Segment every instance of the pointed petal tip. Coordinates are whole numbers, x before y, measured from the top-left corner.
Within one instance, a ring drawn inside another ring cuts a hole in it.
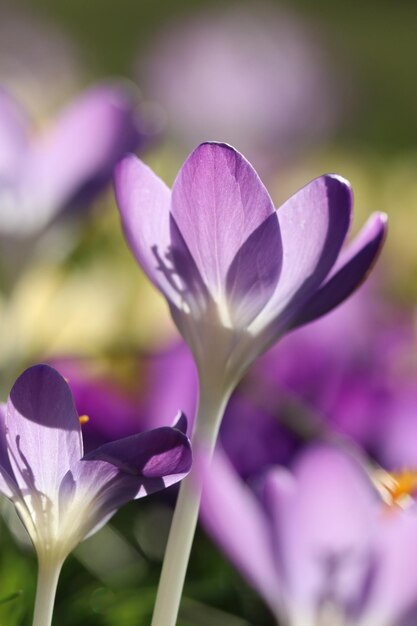
[[[241,159],[253,167],[245,156],[234,146],[228,143],[220,141],[214,140],[209,140],[201,143],[191,152],[186,161],[192,157],[205,152],[229,152]]]
[[[332,173],[323,176],[329,194],[331,194],[329,199],[332,200],[339,205],[342,203],[348,210],[352,211],[353,203],[354,200],[352,187],[349,181],[341,175]]]
[[[179,410],[175,417],[172,427],[181,432],[185,435],[187,434],[188,424],[188,420],[185,414],[180,410]]]
[[[388,217],[387,213],[383,212],[376,212],[371,215],[369,219],[373,219],[375,223],[375,225],[379,227],[380,230],[384,231],[384,234],[386,234],[388,227]]]
[[[364,249],[368,245],[374,246],[375,250],[375,257],[373,262],[370,266],[370,270],[378,257],[386,238],[388,229],[388,215],[383,212],[374,212],[369,217],[359,233],[358,239]]]
[[[127,153],[123,158],[119,160],[114,169],[113,174],[113,179],[115,187],[117,187],[123,177],[140,164],[142,163],[136,155],[132,153]]]
[[[229,144],[225,142],[214,140],[209,140],[202,142],[196,147],[196,151],[197,150],[205,146],[211,146],[228,149],[237,152],[236,148],[230,144]]]

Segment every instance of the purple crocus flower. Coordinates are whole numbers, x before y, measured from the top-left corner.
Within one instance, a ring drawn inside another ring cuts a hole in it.
[[[195,443],[213,451],[224,410],[231,392],[252,362],[289,330],[322,316],[343,301],[362,282],[380,251],[386,230],[386,217],[375,213],[344,255],[339,256],[349,228],[352,208],[352,195],[348,182],[335,175],[325,175],[311,182],[276,211],[266,190],[251,165],[231,146],[221,143],[203,143],[189,156],[175,180],[172,191],[145,165],[131,155],[116,167],[115,180],[116,195],[126,236],[136,257],[151,280],[167,298],[174,321],[192,351],[199,372],[200,392],[199,407],[194,434]],[[200,490],[189,480],[182,485],[171,529],[156,602],[152,626],[174,626],[198,513]],[[171,573],[175,566],[177,575],[174,581]]]
[[[93,193],[109,180],[115,163],[127,152],[135,149],[144,141],[146,133],[142,121],[135,111],[136,104],[133,92],[120,84],[102,84],[89,89],[68,105],[48,127],[35,133],[27,114],[8,92],[0,89],[0,235],[16,238],[28,237],[42,231],[57,214],[67,207],[91,197]]]
[[[99,529],[124,503],[162,489],[181,480],[190,471],[191,453],[188,438],[183,434],[184,418],[180,418],[177,428],[164,427],[108,443],[84,456],[80,422],[68,385],[56,370],[46,365],[38,365],[28,369],[18,378],[11,391],[7,404],[1,406],[0,469],[0,492],[13,502],[33,542],[39,561],[38,597],[34,623],[46,626],[52,610],[51,599],[63,561],[79,542]]]
[[[394,505],[390,509],[381,499],[361,459],[334,447],[321,445],[307,448],[297,460],[291,472],[277,466],[267,473],[262,489],[257,494],[239,478],[220,450],[205,475],[202,509],[203,521],[208,531],[251,585],[260,593],[279,622],[291,626],[408,626],[416,620],[417,580],[413,573],[417,553],[417,539],[415,528],[417,512],[415,506],[405,512]]]
[[[352,206],[352,194],[348,183],[337,175],[324,175],[312,181],[276,211],[265,188],[251,165],[233,147],[219,143],[203,143],[191,154],[179,172],[171,191],[149,168],[133,156],[126,157],[116,168],[115,187],[125,233],[132,250],[148,276],[166,297],[177,326],[191,348],[200,373],[209,369],[219,372],[226,387],[234,384],[252,361],[288,330],[320,317],[343,301],[362,282],[380,251],[386,228],[386,217],[380,213],[374,214],[346,252],[339,255],[350,225]]]
[[[299,15],[295,15],[283,8],[259,6],[240,5],[223,5],[171,23],[153,38],[149,52],[139,56],[138,72],[152,97],[166,109],[170,136],[181,146],[192,147],[208,136],[221,137],[229,143],[240,146],[251,159],[256,157],[258,166],[270,167],[272,163],[281,163],[297,152],[328,138],[343,116],[340,104],[349,98],[347,72],[343,72],[344,78],[334,90],[335,68],[323,44]]]

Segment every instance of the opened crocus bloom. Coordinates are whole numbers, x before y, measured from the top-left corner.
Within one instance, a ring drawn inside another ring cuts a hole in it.
[[[89,199],[93,192],[108,182],[115,164],[127,151],[136,149],[145,138],[142,120],[137,117],[135,99],[130,91],[120,85],[102,84],[88,90],[66,107],[51,124],[35,133],[30,118],[6,91],[0,90],[0,236],[22,238],[40,233],[58,213],[73,203],[77,203],[86,195]]]
[[[390,508],[380,497],[363,460],[332,446],[317,445],[304,450],[291,470],[278,467],[270,469],[265,478],[263,487],[257,494],[241,480],[225,457],[219,451],[206,475],[202,506],[203,520],[210,533],[242,574],[264,599],[280,623],[290,626],[409,626],[417,621],[417,582],[414,571],[417,556],[416,513],[415,504],[405,511],[393,503]]]
[[[199,146],[189,157],[179,172],[171,191],[149,168],[133,156],[126,157],[116,169],[115,184],[124,230],[133,252],[148,276],[166,297],[179,330],[191,347],[201,374],[210,368],[221,373],[223,383],[233,385],[253,360],[288,330],[323,315],[344,300],[362,281],[378,255],[384,238],[386,223],[385,215],[375,213],[344,255],[339,254],[348,232],[351,219],[352,197],[349,183],[336,175],[326,175],[312,181],[276,210],[264,186],[250,164],[232,146],[216,143],[206,143]]]
[[[26,370],[13,386],[7,404],[1,407],[0,468],[0,492],[13,502],[31,538],[39,560],[40,584],[44,573],[58,572],[65,558],[76,545],[101,527],[124,503],[164,488],[178,481],[188,473],[191,465],[191,453],[188,439],[183,432],[184,418],[180,419],[178,428],[164,427],[110,443],[84,456],[80,423],[69,387],[57,371],[46,365],[39,365]],[[37,623],[45,625],[48,621],[38,606]]]
[[[362,281],[375,260],[384,239],[386,220],[384,215],[375,214],[344,256],[338,257],[350,225],[352,198],[349,184],[338,176],[326,175],[311,182],[276,211],[265,188],[251,165],[231,146],[218,143],[203,143],[192,153],[180,170],[171,191],[148,167],[132,156],[127,157],[116,167],[115,188],[125,234],[136,257],[148,276],[167,298],[173,318],[192,352],[198,369],[200,386],[199,408],[193,436],[195,444],[204,446],[210,454],[213,450],[226,403],[232,390],[252,362],[288,330],[320,317],[344,300]],[[174,626],[189,552],[197,519],[200,488],[190,480],[183,483],[170,533],[155,609],[152,626]],[[175,583],[171,574],[175,567],[177,573]]]

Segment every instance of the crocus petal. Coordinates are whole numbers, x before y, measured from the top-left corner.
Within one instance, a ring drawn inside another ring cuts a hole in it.
[[[260,300],[255,309],[261,310],[276,283],[281,263],[281,248],[278,222],[274,220],[268,222],[268,230],[263,225],[266,219],[275,214],[271,199],[255,171],[242,155],[226,144],[204,143],[191,153],[181,169],[173,185],[171,210],[174,218],[201,276],[211,295],[217,301],[230,299],[232,304],[248,287],[246,272],[250,263],[255,264],[251,269],[251,278],[260,277],[260,287],[252,289],[251,297]],[[238,317],[253,316],[253,310],[245,311],[248,305],[242,305],[242,310],[235,312]]]
[[[180,411],[176,416],[174,421],[172,427],[178,430],[184,434],[187,434],[188,425],[188,421],[186,415]]]
[[[260,224],[248,238],[238,251],[227,273],[226,287],[229,304],[230,317],[233,326],[242,327],[248,326],[263,308],[273,294],[281,271],[282,255],[282,247],[280,230],[276,213],[273,213]]]
[[[329,276],[320,288],[304,306],[302,314],[291,323],[293,328],[319,318],[343,302],[365,279],[378,257],[383,245],[387,230],[387,218],[385,214],[375,213],[369,219],[363,228],[335,265]]]
[[[284,253],[281,273],[277,287],[270,301],[253,325],[260,328],[272,320],[272,324],[265,335],[271,335],[271,342],[288,326],[288,321],[297,314],[303,304],[320,285],[331,269],[337,258],[348,231],[351,219],[352,201],[351,189],[347,181],[335,175],[326,175],[315,179],[295,194],[282,206],[278,209],[278,216],[282,237]]]
[[[126,152],[135,148],[139,137],[134,118],[134,103],[130,93],[118,86],[103,85],[89,90],[67,107],[56,120],[32,145],[32,149],[25,167],[27,171],[22,184],[24,188],[37,195],[37,212],[41,211],[44,220],[51,218],[57,212],[80,195],[84,188],[102,184],[108,180],[115,164]]]
[[[66,551],[70,552],[75,545],[101,528],[117,510],[121,506],[136,497],[141,486],[139,478],[123,471],[113,464],[102,461],[89,461],[81,459],[72,467],[63,478],[59,492],[60,535],[66,537],[69,544]]]
[[[130,155],[121,161],[115,169],[114,182],[116,198],[120,210],[123,229],[128,242],[135,256],[151,281],[159,288],[170,301],[180,305],[179,286],[172,264],[172,257],[170,226],[170,204],[171,192],[162,180],[153,173],[151,169],[134,156]]]
[[[164,427],[106,444],[78,461],[64,477],[59,491],[61,518],[68,529],[62,531],[71,537],[71,526],[76,525],[76,543],[97,531],[116,511],[119,507],[133,499],[137,499],[165,488],[181,480],[190,470],[192,459],[190,443],[187,437],[177,428]],[[185,416],[181,416],[178,421],[181,426],[185,426]],[[74,520],[68,524],[68,519]]]
[[[13,469],[17,483],[23,492],[35,489],[47,497],[54,498],[63,477],[71,465],[80,459],[83,454],[80,425],[71,392],[66,382],[54,369],[47,365],[36,365],[26,370],[16,381],[8,398],[6,421],[10,463]]]
[[[15,100],[5,90],[0,88],[0,183],[4,186],[5,184],[14,182],[18,175],[22,156],[28,146],[29,122],[23,111]]]
[[[370,539],[378,511],[379,502],[367,476],[359,464],[350,455],[330,446],[315,446],[302,455],[294,470],[294,480],[290,490],[286,479],[283,483],[281,470],[273,470],[268,479],[269,504],[276,533],[276,553],[282,567],[295,614],[309,613],[316,610],[320,599],[325,601],[326,593],[335,594],[339,601],[349,607],[357,600],[372,564],[371,559]]]
[[[84,461],[96,460],[105,461],[116,466],[125,473],[137,477],[144,488],[142,495],[168,486],[176,482],[186,475],[191,467],[192,457],[189,440],[186,435],[177,428],[162,427],[150,431],[105,444],[84,457]]]
[[[363,621],[365,625],[377,624],[381,626],[411,626],[416,623],[417,615],[415,565],[417,557],[417,539],[416,534],[417,510],[413,508],[406,511],[400,510],[382,510],[377,530],[378,554],[378,566],[371,590]]]
[[[272,531],[260,504],[234,471],[226,456],[218,449],[209,467],[206,466],[204,458],[198,460],[204,483],[201,510],[202,521],[206,529],[228,556],[232,562],[242,574],[257,590],[272,609],[276,610],[279,585],[272,555]]]

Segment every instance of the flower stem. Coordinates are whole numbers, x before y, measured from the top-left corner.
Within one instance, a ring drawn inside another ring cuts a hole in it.
[[[189,475],[182,481],[171,527],[164,559],[151,626],[175,626],[188,564],[197,523],[202,489],[201,480],[198,474],[198,465],[194,465]],[[226,392],[219,395],[215,393],[206,393],[202,390],[196,422],[196,428],[192,439],[194,450],[203,449],[210,459],[214,450],[221,421],[230,393]]]
[[[58,581],[62,565],[61,561],[57,562],[40,559],[39,562],[37,587],[33,622],[33,626],[51,626],[56,592]]]

